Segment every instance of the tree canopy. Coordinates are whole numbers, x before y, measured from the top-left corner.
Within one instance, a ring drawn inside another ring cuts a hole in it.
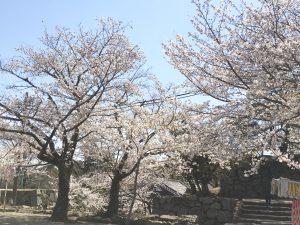
[[[245,134],[252,143],[246,142],[247,151],[253,149],[258,152],[265,150],[270,150],[282,160],[288,161],[292,166],[298,166],[290,161],[286,153],[292,154],[298,151],[299,135],[299,43],[300,39],[299,26],[299,0],[287,1],[260,0],[255,4],[243,1],[233,1],[227,0],[216,3],[209,0],[205,1],[195,0],[194,3],[197,13],[192,22],[196,31],[189,33],[188,39],[178,35],[175,41],[171,41],[163,46],[171,64],[183,74],[189,80],[189,87],[202,94],[209,96],[218,101],[215,113],[223,115],[224,121],[228,120],[228,127],[234,126],[236,137],[240,137],[240,144],[244,141]]]

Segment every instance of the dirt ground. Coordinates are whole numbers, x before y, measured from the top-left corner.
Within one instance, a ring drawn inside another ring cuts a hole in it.
[[[25,213],[5,212],[0,212],[0,224],[3,225],[64,225],[68,224],[73,225],[114,225],[112,224],[104,224],[88,222],[67,222],[69,223],[55,222],[49,221],[49,215],[26,214]]]

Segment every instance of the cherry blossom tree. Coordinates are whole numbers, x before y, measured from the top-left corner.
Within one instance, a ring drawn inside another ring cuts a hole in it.
[[[152,203],[153,199],[156,194],[155,191],[155,187],[160,184],[167,179],[170,179],[170,174],[165,167],[169,161],[168,159],[158,160],[152,157],[148,157],[142,160],[144,161],[140,165],[138,169],[138,174],[134,174],[124,181],[122,185],[122,194],[126,200],[127,198],[129,203],[127,206],[129,209],[128,218],[129,220],[132,212],[137,212],[140,214],[148,214],[152,212]]]
[[[189,87],[204,95],[209,96],[217,101],[220,116],[230,122],[223,132],[233,132],[230,128],[234,127],[236,132],[235,136],[242,136],[243,131],[247,131],[248,138],[252,143],[247,142],[249,150],[253,149],[257,152],[264,150],[270,150],[282,160],[288,161],[290,165],[297,166],[290,160],[288,156],[299,150],[299,64],[299,53],[300,35],[299,28],[300,2],[296,0],[285,1],[265,0],[260,0],[253,4],[251,2],[226,0],[219,2],[208,0],[193,0],[197,13],[192,22],[196,31],[190,33],[188,38],[177,35],[176,40],[163,45],[171,64],[183,74],[189,82]]]
[[[180,143],[176,142],[171,130],[181,124],[177,121],[181,121],[183,116],[178,110],[176,102],[177,100],[167,94],[161,86],[157,88],[159,95],[150,97],[150,101],[141,100],[133,102],[131,105],[124,108],[122,105],[115,105],[115,109],[110,112],[111,116],[102,117],[100,116],[94,118],[94,124],[99,124],[97,132],[95,132],[87,139],[85,148],[89,150],[91,157],[100,161],[102,165],[106,165],[106,168],[111,177],[111,184],[108,208],[106,216],[112,217],[118,213],[119,207],[119,196],[122,182],[131,176],[134,172],[138,170],[143,161],[150,158],[158,163],[160,161],[159,157],[165,157],[170,153],[176,151]]]
[[[14,178],[16,173],[15,172],[16,168],[22,159],[23,158],[20,159],[19,155],[15,154],[15,151],[17,147],[11,140],[3,137],[0,143],[0,173],[1,179],[2,179],[6,182],[12,182]]]
[[[4,134],[14,134],[13,137],[17,143],[23,143],[28,146],[27,151],[35,155],[37,159],[56,166],[59,172],[58,181],[58,197],[51,218],[58,221],[66,220],[69,201],[70,177],[72,172],[74,155],[82,150],[81,143],[92,131],[85,132],[85,127],[92,116],[106,107],[107,103],[115,93],[125,92],[130,93],[131,86],[140,75],[140,71],[144,61],[143,55],[137,46],[132,45],[124,33],[126,28],[122,24],[111,19],[99,21],[96,30],[86,30],[80,27],[78,31],[74,32],[65,28],[57,28],[52,36],[46,32],[41,40],[43,45],[40,49],[21,47],[17,49],[18,56],[1,63],[2,81],[11,79],[14,83],[1,93],[0,102],[0,131]]]
[[[206,196],[210,194],[208,185],[212,180],[214,175],[217,171],[220,168],[218,164],[215,164],[211,163],[211,159],[210,159],[209,155],[195,155],[191,158],[187,155],[183,155],[183,160],[185,161],[186,169],[185,173],[184,174],[190,185],[192,193],[194,194],[198,192]]]

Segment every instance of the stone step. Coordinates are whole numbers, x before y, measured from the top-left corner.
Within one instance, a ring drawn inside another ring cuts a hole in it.
[[[258,206],[250,205],[252,206],[247,205],[243,205],[242,208],[248,210],[263,211],[267,211],[268,209],[266,206]],[[268,208],[270,209],[268,210],[276,211],[291,212],[291,207],[277,207],[272,205]]]
[[[231,223],[227,223],[223,225],[255,225],[259,224],[260,225],[260,224],[269,225],[292,225],[292,223],[290,222],[273,221],[272,221],[262,221],[258,222],[245,222]]]
[[[243,199],[241,207],[239,216],[238,223],[245,224],[254,224],[277,225],[281,224],[284,225],[291,225],[291,209],[292,201],[288,200],[278,199],[272,199],[271,206],[267,207],[266,204],[265,199]]]
[[[261,210],[248,209],[242,208],[241,210],[241,214],[247,214],[264,215],[271,215],[286,216],[290,216],[291,214],[291,210],[279,211],[281,210],[273,210],[271,207],[268,211],[267,209]]]
[[[265,198],[245,198],[244,197],[243,202],[265,202]],[[292,199],[286,199],[280,198],[282,199],[278,198],[273,198],[270,200],[280,203],[291,203],[292,201]]]
[[[243,203],[246,204],[263,205],[267,204],[266,203],[265,199],[243,199]],[[292,203],[292,201],[290,200],[274,199],[271,200],[272,204],[277,205],[291,205]]]
[[[291,221],[291,215],[287,215],[283,216],[274,214],[269,215],[263,214],[242,214],[240,217],[240,219],[247,218],[251,219],[252,218],[266,220],[283,221]]]
[[[270,220],[266,220],[250,218],[244,218],[239,220],[238,224],[259,224],[272,225],[276,225],[280,224],[285,225],[290,225],[292,224],[291,221],[282,221]]]
[[[275,207],[291,207],[292,203],[286,202],[287,203],[281,202],[271,201],[271,205]],[[252,202],[243,202],[243,205],[252,206],[266,206],[266,202],[256,202],[258,203]]]
[[[292,223],[290,222],[278,221],[274,222],[276,221],[272,221],[271,223],[269,222],[265,222],[263,221],[259,224],[270,225],[292,225]]]

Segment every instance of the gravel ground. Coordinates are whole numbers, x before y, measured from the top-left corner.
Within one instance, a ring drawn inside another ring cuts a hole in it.
[[[0,224],[3,225],[63,225],[67,224],[74,225],[114,225],[112,224],[104,224],[88,222],[73,222],[71,221],[66,223],[49,221],[49,215],[45,215],[27,214],[23,213],[7,212],[0,212]]]

